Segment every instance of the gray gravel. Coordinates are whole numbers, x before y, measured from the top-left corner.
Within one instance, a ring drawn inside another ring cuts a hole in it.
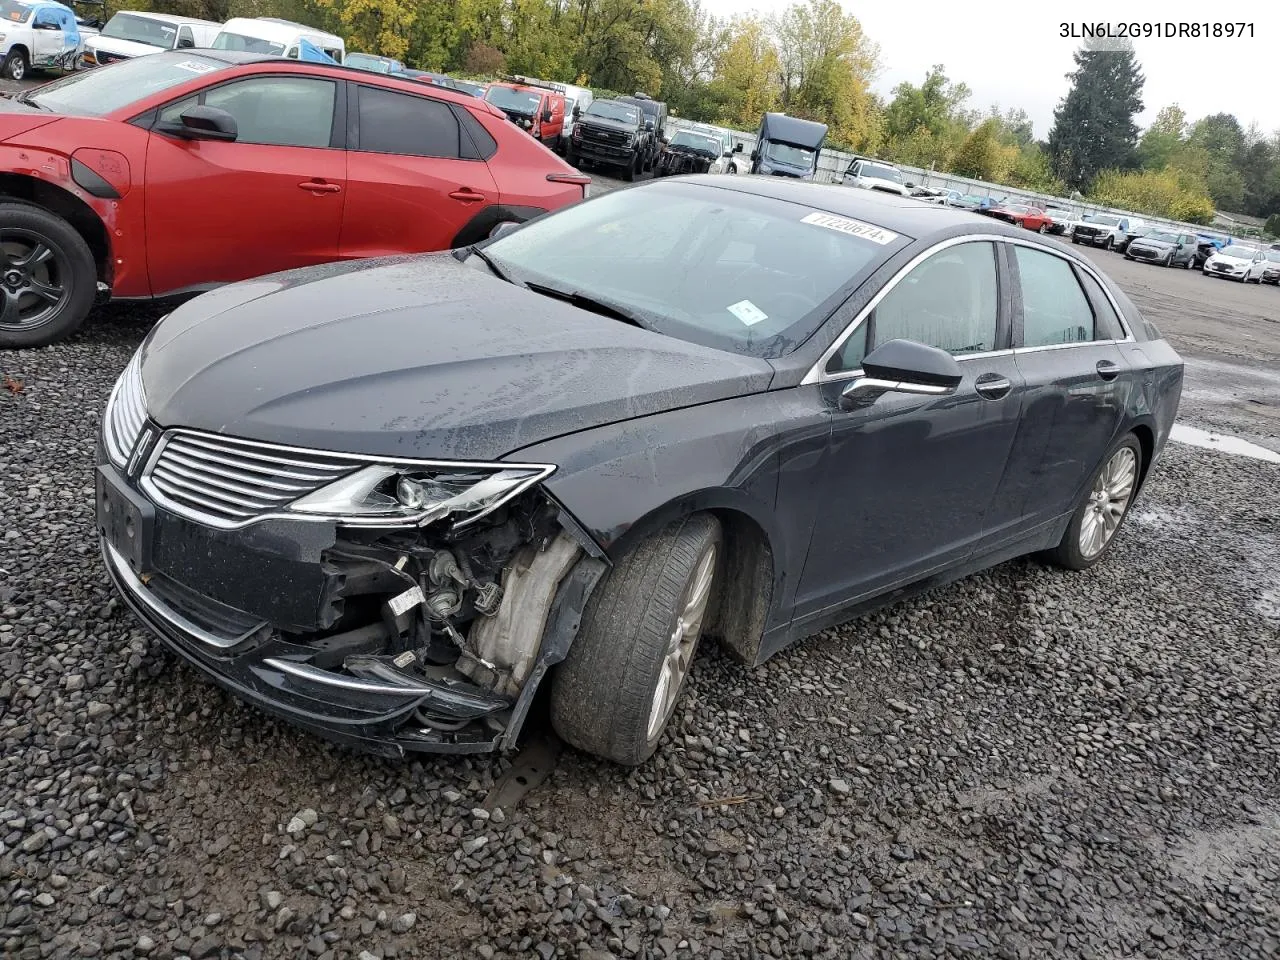
[[[120,319],[51,349],[0,356],[0,370],[21,392],[0,388],[0,892],[0,951],[5,957],[294,958],[479,957],[877,957],[900,956],[1272,958],[1280,954],[1280,536],[1275,466],[1174,446],[1107,564],[1077,576],[1019,561],[813,639],[751,673],[707,649],[668,739],[650,766],[626,772],[565,751],[552,777],[514,809],[487,811],[483,801],[512,758],[444,759],[395,764],[347,754],[241,706],[168,656],[111,596],[91,533],[91,448],[102,402],[147,323]]]

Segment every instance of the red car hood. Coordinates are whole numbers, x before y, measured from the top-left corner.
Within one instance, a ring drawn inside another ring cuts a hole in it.
[[[24,104],[12,97],[0,96],[0,141],[7,141],[59,119],[59,115],[44,112],[35,107]]]

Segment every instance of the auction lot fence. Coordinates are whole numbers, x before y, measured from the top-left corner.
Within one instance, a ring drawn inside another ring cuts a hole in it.
[[[892,164],[902,171],[906,180],[918,186],[941,190],[953,189],[963,194],[1041,205],[1050,205],[1069,210],[1076,219],[1085,214],[1107,213],[1141,219],[1149,225],[1167,227],[1179,232],[1202,233],[1208,231],[1216,234],[1225,232],[1217,228],[1173,221],[1103,206],[1085,201],[1071,200],[967,178],[898,164]],[[820,156],[816,181],[838,184],[855,155],[824,147]],[[720,127],[714,127],[727,135],[732,147],[742,142],[744,155],[748,158],[756,143],[756,134]],[[668,137],[682,129],[707,128],[712,125],[695,123],[677,118],[668,118],[666,125]]]

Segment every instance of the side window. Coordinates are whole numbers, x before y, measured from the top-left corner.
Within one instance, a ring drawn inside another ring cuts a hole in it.
[[[43,9],[38,12],[34,19],[33,26],[38,29],[53,30],[60,30],[61,26],[60,21],[55,11],[50,9]]]
[[[364,151],[414,156],[458,159],[461,155],[459,124],[452,111],[442,102],[367,86],[358,88],[359,150]]]
[[[1088,295],[1096,320],[1095,339],[1123,339],[1126,335],[1123,325],[1098,281],[1082,270],[1076,270],[1077,274]]]
[[[876,307],[870,318],[871,349],[893,339],[908,339],[943,349],[957,355],[995,350],[998,306],[997,275],[994,244],[983,240],[956,245],[935,253],[917,266],[892,289]]]
[[[1069,262],[1055,255],[1019,245],[1013,247],[1020,277],[1023,311],[1023,329],[1022,346],[1034,347],[1087,342],[1095,340],[1095,320],[1093,312]]]
[[[164,107],[159,116],[160,122],[180,122],[180,113],[197,103],[225,110],[235,118],[238,130],[237,143],[308,147],[328,147],[331,141],[336,85],[332,81],[315,78],[278,76],[251,78],[222,85]]]
[[[179,31],[177,41],[177,48],[194,48],[196,44],[191,26],[182,26]]]

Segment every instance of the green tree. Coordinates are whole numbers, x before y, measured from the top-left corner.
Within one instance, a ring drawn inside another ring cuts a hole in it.
[[[1175,153],[1183,144],[1187,124],[1185,112],[1175,103],[1161,109],[1152,123],[1143,133],[1138,146],[1138,155],[1141,166],[1147,169],[1162,169],[1170,163]]]
[[[1131,46],[1126,45],[1118,49],[1100,49],[1097,43],[1087,42],[1074,55],[1076,69],[1068,76],[1072,86],[1054,113],[1054,124],[1048,139],[1049,152],[1056,172],[1069,186],[1083,188],[1103,169],[1114,168],[1125,169],[1135,165],[1137,130],[1134,118],[1143,108],[1141,95],[1144,79]]]
[[[752,129],[759,123],[761,115],[776,108],[781,94],[778,57],[765,23],[755,16],[734,18],[727,28],[728,38],[714,65],[711,86],[723,104],[716,119],[720,122]]]
[[[1274,213],[1268,217],[1264,226],[1265,233],[1274,238],[1280,238],[1280,213]]]
[[[988,119],[978,126],[963,142],[952,164],[952,171],[961,176],[993,182],[1001,182],[1011,166],[1011,159],[1003,149],[999,141],[1000,122],[995,119]]]

